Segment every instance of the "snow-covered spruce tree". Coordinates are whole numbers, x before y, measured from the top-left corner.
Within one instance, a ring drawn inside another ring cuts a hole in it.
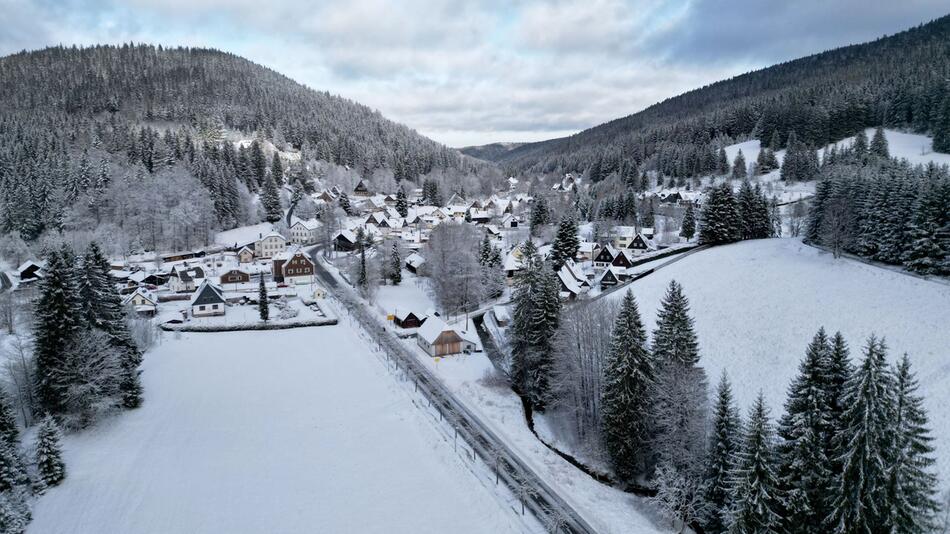
[[[264,279],[262,272],[259,276],[258,301],[259,320],[266,322],[269,320],[269,305],[267,288]]]
[[[357,286],[363,293],[368,289],[369,285],[366,257],[366,251],[367,239],[361,228],[358,228],[356,236],[359,255],[359,260],[357,280]]]
[[[19,445],[19,431],[16,420],[7,395],[4,391],[0,390],[0,440],[6,441],[12,445]]]
[[[825,448],[832,477],[836,479],[840,476],[843,470],[842,451],[838,448],[842,445],[834,437],[845,431],[845,424],[843,418],[847,402],[845,398],[846,385],[854,371],[850,358],[849,349],[841,333],[837,331],[829,343],[829,352],[825,371],[824,394],[828,408],[828,434],[825,439]],[[828,496],[827,501],[832,501],[834,492]]]
[[[62,456],[60,443],[62,438],[60,430],[54,418],[48,415],[41,422],[36,438],[36,464],[40,482],[44,488],[58,485],[66,478],[66,471]]]
[[[934,531],[936,514],[940,508],[935,498],[937,491],[937,479],[932,470],[935,462],[927,414],[921,397],[917,395],[918,382],[912,370],[906,353],[898,363],[895,372],[895,401],[896,421],[894,433],[894,457],[888,485],[888,523],[893,533],[910,534],[923,534]]]
[[[339,206],[347,216],[353,215],[353,209],[348,196],[345,192],[341,192],[338,201]]]
[[[60,415],[64,411],[65,393],[68,384],[63,381],[63,356],[72,344],[82,325],[81,306],[76,293],[74,257],[70,249],[63,247],[60,251],[53,250],[48,253],[46,271],[39,288],[39,297],[34,307],[34,350],[36,362],[37,396],[43,411]]]
[[[278,152],[276,150],[273,155],[271,169],[271,174],[276,184],[280,185],[284,183],[284,171],[282,163]]]
[[[480,279],[486,298],[495,298],[499,297],[503,294],[506,284],[504,271],[502,269],[502,262],[499,250],[492,244],[487,232],[483,237],[480,247],[478,261],[480,269]]]
[[[404,218],[408,216],[408,203],[406,195],[401,186],[397,192],[395,207],[396,210],[399,215]]]
[[[283,214],[278,187],[272,174],[268,174],[265,178],[261,189],[260,196],[261,205],[265,214],[265,221],[275,223],[281,221]]]
[[[123,405],[127,408],[135,408],[141,405],[142,393],[139,367],[142,361],[142,355],[132,338],[120,299],[114,289],[107,260],[96,242],[91,242],[84,256],[81,267],[78,272],[79,294],[86,326],[101,330],[107,334],[112,345],[121,354],[122,375],[120,386]]]
[[[680,236],[687,240],[691,240],[695,234],[696,227],[694,209],[692,203],[689,203],[686,207],[683,220],[681,224]]]
[[[580,244],[577,232],[577,223],[572,215],[565,215],[561,220],[553,243],[550,255],[550,260],[555,271],[559,270],[567,260],[573,260],[575,257]]]
[[[558,326],[560,309],[559,284],[555,274],[546,266],[538,255],[536,248],[529,239],[523,246],[523,268],[517,279],[514,298],[515,305],[512,328],[512,382],[515,389],[534,409],[543,410],[548,399],[551,374],[554,370],[551,360],[554,352],[552,341]]]
[[[653,400],[652,412],[655,430],[651,440],[658,464],[673,469],[683,480],[702,478],[706,443],[705,429],[708,406],[707,380],[703,369],[699,365],[698,345],[689,311],[689,304],[678,283],[672,280],[657,316],[657,326],[653,334],[653,355],[657,370],[655,383],[652,394]],[[688,487],[694,484],[684,482]]]
[[[827,496],[833,492],[836,478],[829,468],[826,437],[831,433],[828,417],[830,411],[826,394],[827,372],[831,348],[823,327],[817,333],[807,348],[805,357],[799,365],[799,373],[790,386],[784,414],[779,422],[778,433],[782,440],[778,448],[779,482],[784,497],[783,516],[783,530],[788,533],[799,533],[806,534],[825,521],[830,512],[826,506]]]
[[[742,180],[747,177],[747,166],[745,158],[740,148],[733,162],[732,172],[731,176],[733,179]]]
[[[779,511],[780,497],[776,472],[774,432],[768,418],[768,409],[760,392],[749,414],[742,438],[742,445],[736,459],[734,470],[731,477],[730,496],[731,508],[723,513],[728,532],[739,534],[751,534],[781,532]]]
[[[19,443],[10,443],[5,440],[0,440],[0,492],[14,492],[29,485],[29,478],[21,460],[19,453]]]
[[[886,159],[890,158],[888,142],[884,133],[883,127],[879,126],[876,130],[870,144],[870,153],[881,158]]]
[[[829,527],[838,534],[890,532],[888,514],[891,507],[888,496],[889,475],[888,467],[893,462],[894,435],[896,416],[894,398],[894,382],[886,362],[886,347],[883,341],[871,335],[864,350],[864,358],[847,383],[844,401],[846,409],[842,417],[842,431],[835,437],[843,468],[831,505],[832,514],[829,519]]]
[[[730,478],[741,443],[741,419],[733,397],[731,386],[724,370],[718,386],[715,406],[713,411],[712,432],[707,456],[705,480],[706,488],[705,499],[711,509],[705,520],[704,525],[705,531],[711,534],[721,534],[725,532],[726,527],[722,512],[731,508]]]
[[[389,269],[389,276],[390,280],[393,285],[399,285],[402,280],[401,269],[402,271],[402,261],[399,250],[398,243],[394,242],[392,246]]]
[[[548,208],[547,199],[542,195],[538,195],[535,199],[531,212],[530,225],[531,234],[536,236],[541,227],[550,223],[550,214]]]
[[[950,274],[950,235],[947,231],[950,227],[950,211],[947,207],[950,200],[950,195],[940,193],[944,191],[950,191],[950,186],[939,187],[934,184],[930,184],[922,189],[914,206],[910,237],[910,244],[903,256],[904,265],[909,270],[923,274],[932,274],[943,275]]]
[[[694,322],[689,313],[689,303],[680,284],[673,279],[669,285],[657,316],[656,328],[653,333],[653,356],[660,366],[672,363],[676,363],[686,366],[694,366],[699,362],[698,344],[694,330]]]
[[[700,240],[702,244],[716,245],[736,241],[740,235],[740,226],[738,207],[730,185],[725,183],[712,188],[703,207],[700,228]]]
[[[0,492],[0,532],[7,534],[20,534],[24,532],[31,519],[31,515],[28,503],[24,495],[24,491],[18,492]]]
[[[756,237],[756,220],[757,198],[750,183],[746,179],[741,184],[737,198],[737,204],[739,224],[739,240],[752,239]]]
[[[617,475],[623,481],[632,481],[636,476],[645,474],[651,463],[652,454],[649,439],[651,433],[651,395],[655,373],[653,359],[647,347],[647,336],[632,291],[628,290],[624,296],[620,310],[615,321],[608,351],[604,364],[603,392],[601,397],[603,436],[604,445]]]
[[[728,160],[727,154],[722,146],[717,153],[717,159],[716,168],[717,174],[721,175],[725,175],[729,173],[730,167]]]

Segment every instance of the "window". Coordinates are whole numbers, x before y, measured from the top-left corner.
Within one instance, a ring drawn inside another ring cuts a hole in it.
[[[212,305],[212,309],[214,310],[218,309],[218,305],[217,304],[213,304],[215,305]]]
[[[199,311],[203,311],[205,310],[205,306],[204,305],[200,305],[199,307]]]

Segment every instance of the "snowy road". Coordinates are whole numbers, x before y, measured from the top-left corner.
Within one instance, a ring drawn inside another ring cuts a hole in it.
[[[281,331],[185,334],[179,341],[170,339],[147,355],[144,374],[147,401],[142,408],[121,415],[98,428],[66,439],[67,481],[38,499],[29,533],[105,533],[410,532],[414,533],[523,532],[527,527],[468,471],[386,371],[352,329],[342,326]]]

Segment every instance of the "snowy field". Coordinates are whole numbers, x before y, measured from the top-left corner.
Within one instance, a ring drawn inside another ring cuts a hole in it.
[[[165,342],[147,355],[143,375],[146,394],[144,407],[110,420],[97,429],[68,437],[64,443],[68,477],[62,486],[50,490],[36,502],[30,533],[244,533],[281,532],[441,533],[524,532],[529,528],[471,474],[418,409],[352,329],[342,326],[272,332],[205,334],[165,335]]]
[[[272,223],[265,222],[259,224],[235,228],[217,233],[214,241],[218,244],[227,246],[242,245],[252,242],[273,231],[274,227]]]
[[[921,279],[846,259],[838,259],[801,243],[798,239],[774,239],[741,242],[696,253],[631,284],[646,325],[652,333],[658,308],[671,278],[681,283],[689,299],[700,344],[702,362],[713,385],[725,368],[733,382],[736,397],[744,412],[762,389],[776,419],[782,412],[787,387],[795,375],[806,346],[822,324],[831,335],[839,329],[849,343],[853,360],[859,357],[869,333],[887,337],[890,361],[907,352],[919,377],[935,433],[941,485],[950,488],[950,410],[946,409],[950,396],[950,285]],[[619,299],[625,292],[617,292],[604,298]]]
[[[380,285],[375,294],[374,301],[377,309],[385,315],[394,313],[397,308],[409,310],[424,317],[427,311],[437,309],[429,293],[428,280],[403,269],[402,274],[402,282],[398,285]]]

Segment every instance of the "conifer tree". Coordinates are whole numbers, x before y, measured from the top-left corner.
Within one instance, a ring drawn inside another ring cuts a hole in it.
[[[573,260],[575,257],[580,244],[577,234],[577,225],[574,219],[570,214],[561,218],[550,255],[553,269],[557,272],[567,260]]]
[[[694,322],[689,313],[689,303],[682,291],[682,286],[673,279],[669,285],[657,316],[656,328],[653,333],[653,354],[659,365],[666,365],[670,363],[675,363],[685,366],[694,366],[699,362],[698,344],[694,330]]]
[[[894,533],[911,534],[922,534],[933,531],[936,525],[934,519],[939,507],[935,499],[937,488],[937,479],[932,470],[935,462],[927,414],[921,397],[917,395],[918,382],[915,375],[911,372],[909,359],[905,353],[895,369],[895,403],[896,419],[894,435],[894,464],[891,468],[888,489],[889,516],[888,523]]]
[[[768,410],[760,392],[751,410],[743,433],[742,444],[731,479],[730,494],[731,507],[725,514],[728,532],[745,534],[778,532],[780,527],[779,505],[780,499],[774,450],[774,432],[768,420]]]
[[[361,227],[359,228],[356,235],[359,254],[359,266],[357,282],[357,286],[361,291],[365,291],[368,286],[368,277],[366,257],[365,251],[366,247],[366,237]]]
[[[831,348],[823,327],[817,333],[807,348],[805,357],[799,365],[799,374],[790,386],[784,414],[780,421],[778,433],[782,440],[779,449],[779,481],[784,497],[783,523],[785,532],[806,534],[819,525],[828,517],[829,511],[826,507],[827,497],[833,490],[835,478],[829,469],[827,443],[827,438],[831,433],[828,417],[830,411],[826,394],[826,387]]]
[[[863,361],[846,384],[845,397],[845,411],[842,416],[842,431],[835,437],[842,464],[842,470],[832,502],[829,527],[838,534],[885,532],[889,531],[888,514],[891,508],[887,493],[889,481],[888,465],[893,461],[893,435],[895,416],[893,379],[886,363],[886,347],[883,341],[871,335],[865,348]]]
[[[852,152],[855,158],[860,161],[863,161],[867,156],[869,148],[867,135],[862,128],[855,136],[855,139],[852,146]]]
[[[738,151],[733,163],[732,172],[732,178],[738,180],[744,180],[747,176],[747,166],[745,158],[740,148]]]
[[[16,418],[10,405],[8,395],[4,392],[0,390],[0,440],[6,441],[12,445],[19,445],[19,430],[17,424]]]
[[[754,192],[750,183],[746,180],[741,184],[737,199],[737,206],[740,232],[739,239],[752,239],[757,237],[758,199]]]
[[[730,383],[724,370],[718,386],[713,417],[705,479],[706,483],[706,500],[712,510],[704,525],[705,531],[711,534],[723,534],[726,528],[722,512],[729,509],[731,505],[730,481],[736,459],[741,443],[741,422],[738,410],[735,404]]]
[[[142,390],[139,367],[142,361],[142,355],[135,343],[129,330],[120,298],[114,289],[108,261],[97,243],[92,241],[84,254],[78,274],[79,297],[83,307],[84,325],[101,330],[107,334],[112,345],[120,354],[121,377],[119,386],[123,405],[127,408],[135,408],[141,405]]]
[[[58,485],[65,479],[66,475],[65,465],[62,459],[61,447],[60,443],[62,438],[60,430],[55,420],[51,416],[47,415],[40,424],[36,439],[36,464],[39,475],[39,479],[43,487],[50,487]]]
[[[604,382],[601,402],[604,443],[615,471],[622,481],[632,480],[635,476],[645,473],[651,461],[649,438],[651,434],[650,415],[654,370],[653,359],[648,350],[646,333],[632,291],[628,290],[625,294],[613,328],[609,348],[604,365]]]
[[[14,493],[29,485],[29,479],[20,457],[18,449],[19,443],[10,443],[5,440],[0,440],[0,493]]]
[[[262,321],[267,322],[269,319],[269,308],[267,287],[264,281],[263,273],[259,275],[258,304],[259,316]]]
[[[406,195],[403,189],[401,187],[397,192],[395,207],[396,210],[399,215],[404,218],[408,216],[408,203]]]
[[[950,201],[950,194],[940,194],[950,190],[950,186],[938,187],[932,183],[920,191],[914,207],[910,235],[910,244],[903,256],[903,262],[907,269],[918,273],[943,275],[950,274],[950,266],[947,261],[950,257],[950,226],[950,211],[947,206]]]
[[[716,170],[719,175],[725,175],[729,174],[730,168],[726,152],[725,152],[724,148],[720,148],[717,154],[717,159]]]
[[[271,174],[276,184],[279,185],[284,183],[284,171],[282,163],[278,152],[276,150],[273,156],[271,168]]]
[[[265,212],[265,221],[273,223],[279,222],[282,219],[283,215],[278,189],[272,174],[268,174],[265,178],[261,189],[260,198],[261,204]]]
[[[81,305],[76,294],[74,255],[70,249],[64,247],[58,251],[50,251],[47,255],[46,273],[40,284],[39,290],[40,294],[35,306],[34,349],[36,364],[37,394],[41,407],[49,413],[62,413],[65,408],[64,399],[65,392],[69,385],[63,381],[64,355],[68,350],[82,326]]]
[[[875,133],[871,141],[870,148],[870,153],[875,155],[884,159],[890,158],[888,142],[884,133],[883,127],[879,126],[875,131]]]
[[[692,239],[695,234],[696,227],[694,211],[692,203],[688,203],[686,207],[683,220],[681,224],[680,236],[686,239],[687,241]]]
[[[548,399],[553,353],[552,340],[558,325],[560,308],[559,283],[553,271],[543,263],[534,244],[529,240],[522,245],[523,259],[523,268],[516,281],[514,299],[515,303],[512,326],[512,362],[511,375],[513,387],[534,409],[543,410]]]
[[[738,206],[730,185],[725,183],[712,189],[703,207],[700,229],[700,242],[704,244],[716,245],[736,241],[741,233]]]
[[[548,209],[547,202],[544,196],[540,195],[534,200],[534,204],[531,211],[530,226],[532,235],[536,235],[541,226],[548,224],[550,221],[550,215]]]
[[[398,245],[397,243],[393,243],[391,253],[389,274],[390,276],[390,280],[393,285],[399,285],[402,280],[401,269],[402,271],[402,260],[400,256]]]

